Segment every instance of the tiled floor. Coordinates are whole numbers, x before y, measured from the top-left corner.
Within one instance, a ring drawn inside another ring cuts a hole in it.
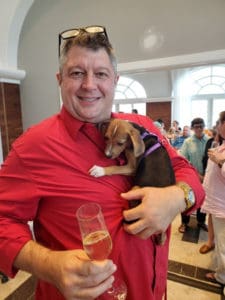
[[[207,233],[196,228],[196,223],[195,216],[191,217],[190,228],[188,233],[184,235],[178,232],[178,228],[180,224],[180,215],[174,221],[172,225],[172,235],[170,245],[169,261],[168,284],[168,300],[196,300],[194,299],[203,300],[225,300],[221,286],[210,282],[205,279],[205,273],[209,270],[213,269],[211,262],[212,260],[212,252],[207,254],[200,254],[199,251],[200,246],[207,240]]]
[[[29,274],[25,272],[19,271],[17,275],[14,279],[11,279],[5,283],[1,284],[0,282],[0,300],[26,300],[30,299],[33,294],[33,293],[35,282],[34,278]]]
[[[172,225],[172,235],[170,245],[169,261],[168,284],[167,290],[168,294],[167,300],[196,300],[194,299],[203,300],[225,300],[225,298],[222,294],[222,288],[220,285],[208,282],[205,278],[205,274],[208,270],[212,270],[211,261],[212,252],[204,255],[200,254],[199,251],[200,246],[207,240],[207,233],[196,228],[196,222],[195,217],[191,217],[190,228],[187,234],[184,235],[178,232],[178,228],[180,224],[180,216],[177,216]],[[7,297],[14,290],[20,288],[23,283],[31,277],[28,274],[20,271],[17,277],[4,284],[0,284],[0,300],[11,300],[11,297]],[[21,298],[17,295],[14,299],[27,300],[29,297]],[[24,288],[27,290],[26,285]],[[23,291],[22,294],[25,296]]]

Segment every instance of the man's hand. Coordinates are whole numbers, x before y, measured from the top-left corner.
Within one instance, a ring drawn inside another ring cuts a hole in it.
[[[101,261],[91,261],[87,256],[85,252],[81,250],[74,250],[70,251],[54,252],[51,259],[54,264],[55,273],[54,283],[61,292],[67,300],[78,299],[94,299],[103,293],[109,288],[111,287],[113,281],[113,277],[112,275],[116,268],[111,261],[107,260]]]
[[[125,220],[130,221],[137,219],[137,221],[131,224],[124,224],[124,228],[128,233],[136,235],[143,239],[146,239],[152,235],[160,233],[165,231],[174,219],[178,213],[181,213],[185,208],[185,204],[183,191],[179,187],[175,186],[169,186],[171,187],[160,188],[148,187],[132,190],[126,193],[122,193],[121,196],[125,199],[130,200],[134,200],[141,199],[141,204],[134,208],[124,211],[123,213]]]
[[[58,289],[67,300],[90,300],[96,298],[110,288],[114,279],[113,274],[116,269],[116,267],[111,260],[95,261],[90,260],[83,250],[56,251],[52,251],[30,240],[21,250],[15,260],[14,266],[20,269],[24,270],[33,274],[39,278],[56,286]]]

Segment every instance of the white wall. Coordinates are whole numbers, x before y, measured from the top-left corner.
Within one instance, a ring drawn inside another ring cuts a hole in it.
[[[25,76],[25,71],[17,69],[17,56],[19,39],[21,28],[23,24],[24,19],[28,11],[34,0],[10,0],[8,1],[0,0],[1,13],[0,24],[0,46],[0,82],[14,82],[19,83]]]
[[[25,128],[54,113],[59,109],[58,91],[55,76],[57,69],[57,34],[64,29],[94,24],[102,24],[106,26],[110,39],[116,50],[119,64],[119,70],[123,72],[142,69],[142,71],[151,70],[156,70],[164,68],[179,67],[189,64],[203,64],[209,62],[225,61],[225,41],[224,37],[225,25],[224,13],[225,9],[225,1],[217,0],[173,0],[169,1],[163,0],[144,0],[140,1],[132,0],[109,1],[103,0],[66,0],[62,1],[56,0],[34,1],[34,2],[26,18],[21,32],[18,59],[20,68],[26,70],[27,75],[21,86],[23,119]],[[153,92],[160,97],[171,96],[171,88],[168,77],[163,71],[159,79],[160,87],[155,85],[154,75],[151,79],[154,84],[150,90],[150,97]],[[145,79],[146,84],[148,79]]]
[[[0,0],[1,9],[0,28],[0,80],[14,80],[21,81],[22,111],[25,128],[57,111],[59,107],[58,90],[55,75],[57,71],[57,34],[63,29],[91,24],[102,24],[106,26],[111,40],[116,50],[118,58],[120,72],[126,72],[168,69],[172,67],[180,67],[188,65],[203,64],[210,62],[225,62],[225,41],[224,37],[225,25],[224,13],[225,9],[225,0],[169,0],[143,0],[138,2],[134,0],[122,0],[118,1],[102,0],[53,0],[12,0],[6,1]],[[168,95],[168,77],[161,73],[163,80],[161,80],[161,90],[163,96]],[[157,95],[160,89],[154,85]]]

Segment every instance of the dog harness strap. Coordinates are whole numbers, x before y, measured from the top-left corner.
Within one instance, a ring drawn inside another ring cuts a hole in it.
[[[144,154],[144,158],[145,157],[147,156],[160,147],[161,147],[161,143],[159,142],[157,142],[157,143],[153,145],[153,146],[148,149],[147,150]]]
[[[158,136],[155,134],[151,132],[146,131],[141,134],[141,137],[144,141],[145,137],[146,137],[150,135],[151,136],[153,136],[157,138],[157,141],[159,141]]]
[[[141,138],[144,139],[145,137],[150,135],[149,132],[145,131],[145,132],[141,134]],[[157,135],[153,134],[151,134],[155,136]]]
[[[146,131],[141,134],[141,138],[143,139],[148,136],[150,135],[156,137],[158,142],[151,147],[147,149],[148,150],[144,153],[144,157],[146,157],[147,156],[160,147],[161,147],[161,143],[160,143],[157,135],[153,133],[148,133],[150,132]]]

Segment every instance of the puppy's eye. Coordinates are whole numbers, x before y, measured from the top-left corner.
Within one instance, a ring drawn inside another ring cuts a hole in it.
[[[104,136],[104,140],[107,141],[110,139],[106,136]]]

